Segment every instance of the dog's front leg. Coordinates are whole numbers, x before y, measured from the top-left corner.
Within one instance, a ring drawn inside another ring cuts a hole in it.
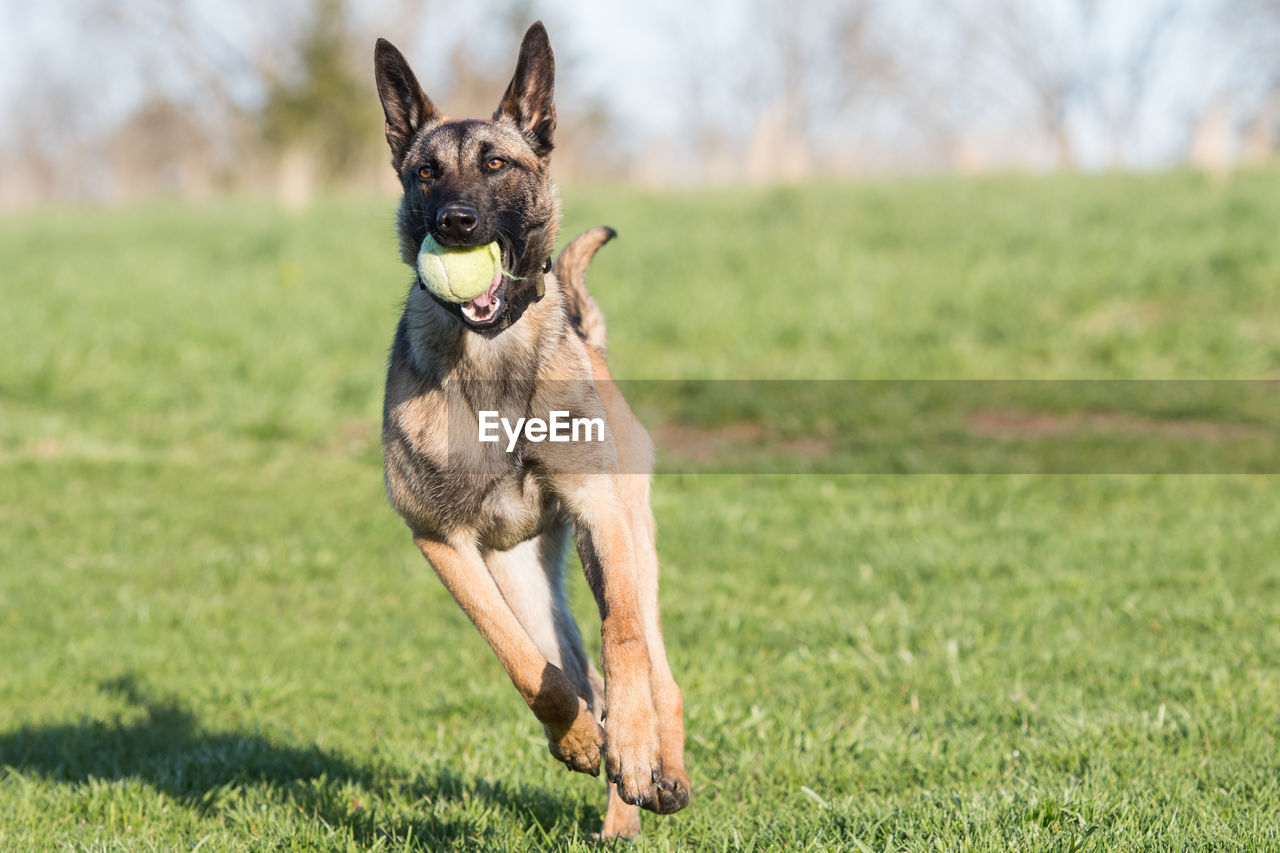
[[[605,683],[606,773],[624,801],[637,805],[649,804],[655,798],[662,768],[660,737],[650,680],[651,664],[639,603],[634,535],[614,475],[598,474],[579,477],[564,495],[576,525],[579,553],[602,616],[602,664]]]
[[[565,674],[542,655],[501,594],[477,547],[470,543],[450,544],[416,535],[414,540],[446,587],[496,654],[512,681],[547,732],[552,754],[575,771],[598,775],[603,733],[587,703],[577,695]]]

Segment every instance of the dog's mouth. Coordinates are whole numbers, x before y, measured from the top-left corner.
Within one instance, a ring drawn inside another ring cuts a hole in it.
[[[481,329],[490,327],[497,323],[507,308],[509,285],[511,275],[508,271],[515,268],[514,259],[506,241],[499,237],[502,261],[501,268],[496,273],[492,282],[485,292],[460,305],[460,318],[472,328]]]
[[[485,292],[460,305],[461,318],[471,326],[477,328],[487,327],[495,323],[505,308],[505,298],[507,275],[500,269],[495,275],[493,281]]]

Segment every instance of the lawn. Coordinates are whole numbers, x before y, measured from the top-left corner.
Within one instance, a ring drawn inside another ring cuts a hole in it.
[[[300,214],[244,199],[5,214],[0,222],[0,850],[593,850],[604,799],[601,781],[564,772],[496,661],[421,558],[383,495],[378,434],[385,355],[410,274],[396,259],[393,200],[327,200]],[[641,850],[1277,850],[1280,840],[1280,478],[1271,475],[1031,474],[707,474],[669,454],[654,485],[668,650],[685,695],[694,804],[676,817],[645,816]],[[611,366],[627,380],[1275,379],[1280,376],[1280,172],[1212,180],[1194,175],[899,180],[796,189],[665,192],[565,187],[566,235],[600,222],[622,235],[598,256],[589,281],[609,319]],[[685,400],[682,414],[712,436],[739,415]],[[589,643],[599,628],[579,577],[573,595]]]

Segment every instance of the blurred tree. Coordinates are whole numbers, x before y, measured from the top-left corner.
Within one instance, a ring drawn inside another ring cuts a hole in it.
[[[952,103],[972,105],[975,114],[955,116],[957,124],[972,123],[975,115],[996,116],[1011,139],[1025,138],[1028,152],[1043,151],[1052,167],[1070,170],[1086,164],[1122,167],[1151,156],[1151,137],[1158,133],[1174,139],[1189,132],[1190,118],[1210,108],[1218,94],[1215,81],[1225,75],[1226,54],[1211,50],[1207,33],[1220,6],[1235,0],[1206,0],[1193,4],[1171,0],[1148,0],[1122,4],[1088,0],[1061,0],[1033,5],[1011,0],[969,0],[951,5],[945,27],[954,26],[961,35],[959,49],[966,74],[955,82],[960,90],[970,90]]]
[[[218,165],[210,136],[191,110],[160,95],[154,95],[117,126],[109,136],[105,147],[115,180],[121,185],[119,194],[136,195],[180,195],[189,197],[207,194],[218,181]]]
[[[1280,157],[1280,0],[1228,0],[1222,7],[1219,22],[1224,43],[1237,56],[1236,65],[1229,86],[1236,102],[1231,105],[1238,113],[1243,129],[1239,157],[1246,162],[1259,162]]]
[[[290,72],[275,73],[269,81],[265,102],[260,113],[263,138],[287,166],[291,161],[313,175],[301,175],[302,180],[338,183],[355,167],[364,167],[380,137],[376,103],[371,102],[371,89],[366,75],[357,72],[353,58],[360,48],[353,43],[353,32],[343,0],[319,0],[297,37],[293,50],[297,58],[297,67]]]
[[[675,85],[662,89],[660,102],[680,111],[682,118],[677,134],[665,148],[654,149],[655,161],[645,170],[671,178],[674,169],[721,181],[769,181],[802,179],[819,167],[824,173],[856,171],[862,164],[862,144],[874,102],[893,93],[903,64],[884,35],[884,19],[893,13],[893,4],[884,0],[846,0],[837,4],[818,0],[796,0],[783,4],[767,0],[712,3],[702,10],[699,27],[688,26],[686,8],[668,6],[671,57],[664,60]]]
[[[897,57],[880,39],[877,16],[884,14],[884,4],[875,0],[851,0],[838,4],[801,0],[783,5],[769,0],[755,0],[750,15],[764,37],[752,52],[752,61],[745,66],[749,77],[749,105],[754,101],[754,121],[749,139],[747,173],[757,179],[795,179],[809,175],[820,158],[826,168],[849,169],[857,164],[850,162],[839,163],[831,152],[850,152],[857,148],[847,121],[865,98],[891,85],[899,72]]]

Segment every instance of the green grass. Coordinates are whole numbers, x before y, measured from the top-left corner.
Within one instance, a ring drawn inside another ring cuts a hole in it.
[[[420,558],[382,494],[378,424],[385,353],[409,273],[396,261],[392,201],[330,201],[299,215],[245,201],[9,214],[0,223],[0,850],[589,850],[601,816],[603,784],[564,772],[494,658]],[[655,481],[668,648],[685,696],[694,805],[676,817],[646,817],[639,850],[1277,850],[1280,840],[1280,481],[1270,476],[719,476],[666,473]],[[590,280],[610,320],[612,366],[625,378],[1274,378],[1280,362],[1280,174],[1262,172],[1216,183],[1196,176],[890,181],[847,187],[671,194],[565,188],[566,233],[605,221],[622,235],[599,256]],[[582,582],[573,589],[586,636],[599,636]]]

